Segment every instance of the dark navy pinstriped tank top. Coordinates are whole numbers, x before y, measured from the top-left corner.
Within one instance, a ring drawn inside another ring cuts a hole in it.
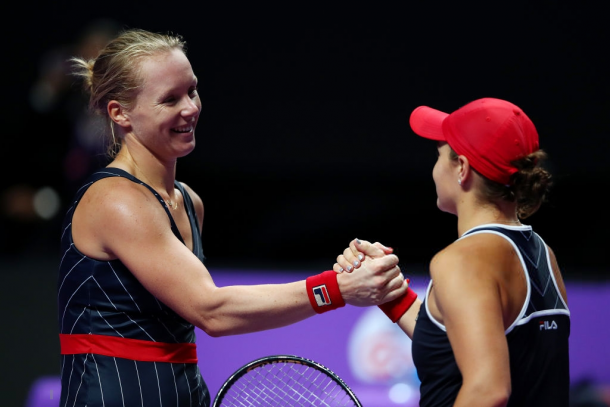
[[[560,293],[552,271],[548,250],[543,240],[528,226],[483,225],[467,231],[461,238],[480,233],[490,233],[502,236],[512,244],[520,259],[527,282],[527,295],[520,314],[505,332],[509,349],[512,392],[508,403],[510,407],[568,406],[569,396],[569,355],[570,313]],[[419,312],[413,336],[412,349],[413,358],[420,380],[420,406],[452,406],[461,387],[462,377],[458,367],[444,326],[434,319],[427,308],[427,298],[433,283],[431,281]]]
[[[120,260],[101,261],[84,256],[75,246],[72,240],[71,225],[73,213],[83,195],[93,183],[103,178],[120,176],[147,187],[164,208],[168,215],[173,233],[184,242],[169,210],[160,195],[149,186],[121,169],[105,168],[93,174],[76,194],[74,201],[65,218],[61,238],[61,257],[58,282],[58,321],[60,334],[96,334],[167,343],[195,343],[194,326],[185,320],[147,291]],[[209,393],[196,364],[181,364],[158,362],[143,362],[90,354],[62,355],[62,404],[78,405],[179,406],[204,406],[209,404]],[[192,232],[194,254],[203,262],[205,258],[203,253],[200,233],[194,206],[188,194],[178,181],[174,184],[182,193]]]

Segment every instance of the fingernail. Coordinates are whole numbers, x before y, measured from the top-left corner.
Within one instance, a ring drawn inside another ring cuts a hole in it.
[[[360,255],[359,253],[358,258],[361,262],[364,258],[365,257],[361,254]]]
[[[341,267],[339,271],[340,273],[344,272],[344,269]]]
[[[347,270],[350,272],[352,271],[353,267],[352,266],[348,266]]]
[[[361,241],[357,238],[356,237],[356,242],[357,244],[361,244]]]
[[[355,260],[353,264],[354,264],[355,267],[358,267],[359,263],[359,261]]]
[[[394,249],[391,247],[389,247],[387,248],[393,251]]]

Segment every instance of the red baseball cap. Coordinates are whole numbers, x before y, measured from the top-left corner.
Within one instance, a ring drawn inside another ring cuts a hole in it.
[[[539,150],[539,140],[537,131],[534,125],[527,115],[517,106],[507,101],[493,98],[482,98],[469,103],[450,114],[425,106],[417,107],[410,115],[410,126],[415,133],[425,138],[440,141],[446,141],[457,154],[467,157],[471,166],[484,176],[493,181],[506,185],[510,184],[510,176],[518,170],[510,163]]]

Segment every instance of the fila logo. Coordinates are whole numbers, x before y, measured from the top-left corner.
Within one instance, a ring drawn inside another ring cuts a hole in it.
[[[541,321],[539,322],[540,330],[550,330],[552,329],[557,330],[558,328],[558,326],[555,321],[550,321],[552,322],[546,321]]]
[[[326,285],[320,285],[312,288],[315,299],[318,306],[323,306],[330,305],[331,303],[330,297],[327,290]]]

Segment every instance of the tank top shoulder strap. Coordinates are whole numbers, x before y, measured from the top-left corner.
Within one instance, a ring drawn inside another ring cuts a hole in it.
[[[191,228],[193,241],[193,253],[203,262],[205,262],[205,257],[203,253],[202,245],[201,234],[200,228],[194,204],[191,197],[187,191],[181,183],[175,180],[175,187],[179,190],[183,197],[185,207],[189,220]]]
[[[464,234],[464,236],[475,233],[488,232],[501,234],[511,241],[520,256],[524,270],[527,274],[528,287],[528,306],[522,318],[523,321],[528,321],[530,316],[542,312],[553,312],[557,311],[569,313],[567,305],[561,296],[557,283],[554,276],[546,245],[540,236],[529,226],[516,227],[495,225],[486,225],[474,229]]]

